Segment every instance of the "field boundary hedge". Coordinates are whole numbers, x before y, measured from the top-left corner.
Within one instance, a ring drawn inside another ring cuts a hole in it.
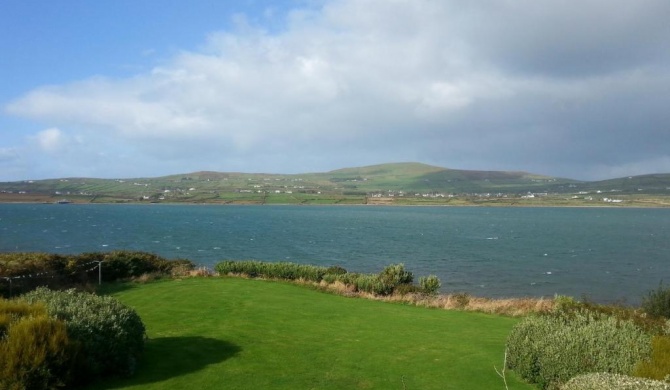
[[[8,297],[15,296],[31,291],[40,286],[46,286],[53,289],[63,289],[98,284],[100,276],[102,281],[107,282],[139,277],[148,274],[171,274],[188,272],[196,267],[190,260],[181,259],[169,260],[152,253],[137,251],[118,250],[109,252],[96,252],[68,255],[31,252],[0,253],[0,297]],[[101,273],[98,267],[102,267]]]
[[[387,266],[378,274],[370,274],[352,273],[339,266],[329,267],[299,264],[288,262],[265,262],[253,260],[245,261],[225,261],[217,263],[213,269],[221,275],[242,275],[254,278],[264,278],[294,281],[301,280],[318,284],[324,282],[328,284],[340,283],[352,288],[353,292],[362,292],[382,296],[387,296],[397,293],[412,293],[435,294],[440,285],[439,279],[433,275],[420,279],[421,282],[419,286],[413,284],[413,273],[405,269],[404,264],[400,263]]]

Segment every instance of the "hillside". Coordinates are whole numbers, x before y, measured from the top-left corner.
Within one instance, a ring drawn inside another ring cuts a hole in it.
[[[513,200],[558,197],[551,201],[558,206],[566,200],[602,201],[602,193],[613,193],[618,196],[633,197],[638,201],[649,202],[654,205],[665,205],[662,200],[670,194],[670,174],[647,175],[594,182],[586,182],[522,172],[457,170],[416,163],[392,163],[360,167],[339,169],[330,172],[297,174],[273,174],[205,171],[151,178],[101,179],[91,178],[68,178],[0,183],[0,201],[5,202],[155,202],[262,204],[282,203],[297,204],[427,204],[431,203],[470,204],[480,202],[509,204]]]

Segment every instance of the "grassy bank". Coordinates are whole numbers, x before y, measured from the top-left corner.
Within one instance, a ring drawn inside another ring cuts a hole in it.
[[[516,319],[476,313],[427,309],[406,305],[347,298],[285,283],[234,278],[192,278],[151,283],[119,285],[113,295],[136,310],[146,325],[150,340],[137,374],[131,379],[100,384],[90,389],[180,389],[184,388],[269,389],[454,389],[505,388],[494,370],[494,365],[501,368],[505,340]],[[509,389],[533,389],[508,372]]]

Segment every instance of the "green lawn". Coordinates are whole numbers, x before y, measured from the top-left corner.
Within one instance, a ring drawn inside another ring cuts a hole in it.
[[[149,339],[144,357],[135,376],[129,379],[98,384],[90,389],[425,389],[504,389],[504,384],[493,368],[502,366],[505,339],[516,319],[473,313],[429,309],[337,296],[286,283],[228,278],[194,278],[124,286],[112,294],[138,311],[146,326]],[[508,372],[509,389],[534,389]]]

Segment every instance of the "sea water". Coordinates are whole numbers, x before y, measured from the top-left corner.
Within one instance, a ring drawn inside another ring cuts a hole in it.
[[[442,280],[442,292],[463,292],[486,297],[553,296],[557,294],[585,297],[596,301],[637,303],[647,291],[657,288],[663,279],[670,284],[670,209],[596,208],[525,208],[350,206],[240,206],[198,205],[94,205],[0,204],[0,251],[75,253],[121,249],[148,251],[170,258],[187,258],[200,265],[211,266],[225,259],[253,259],[267,261],[284,261],[325,266],[338,265],[354,272],[377,272],[391,263],[402,263],[416,276],[435,274]]]

